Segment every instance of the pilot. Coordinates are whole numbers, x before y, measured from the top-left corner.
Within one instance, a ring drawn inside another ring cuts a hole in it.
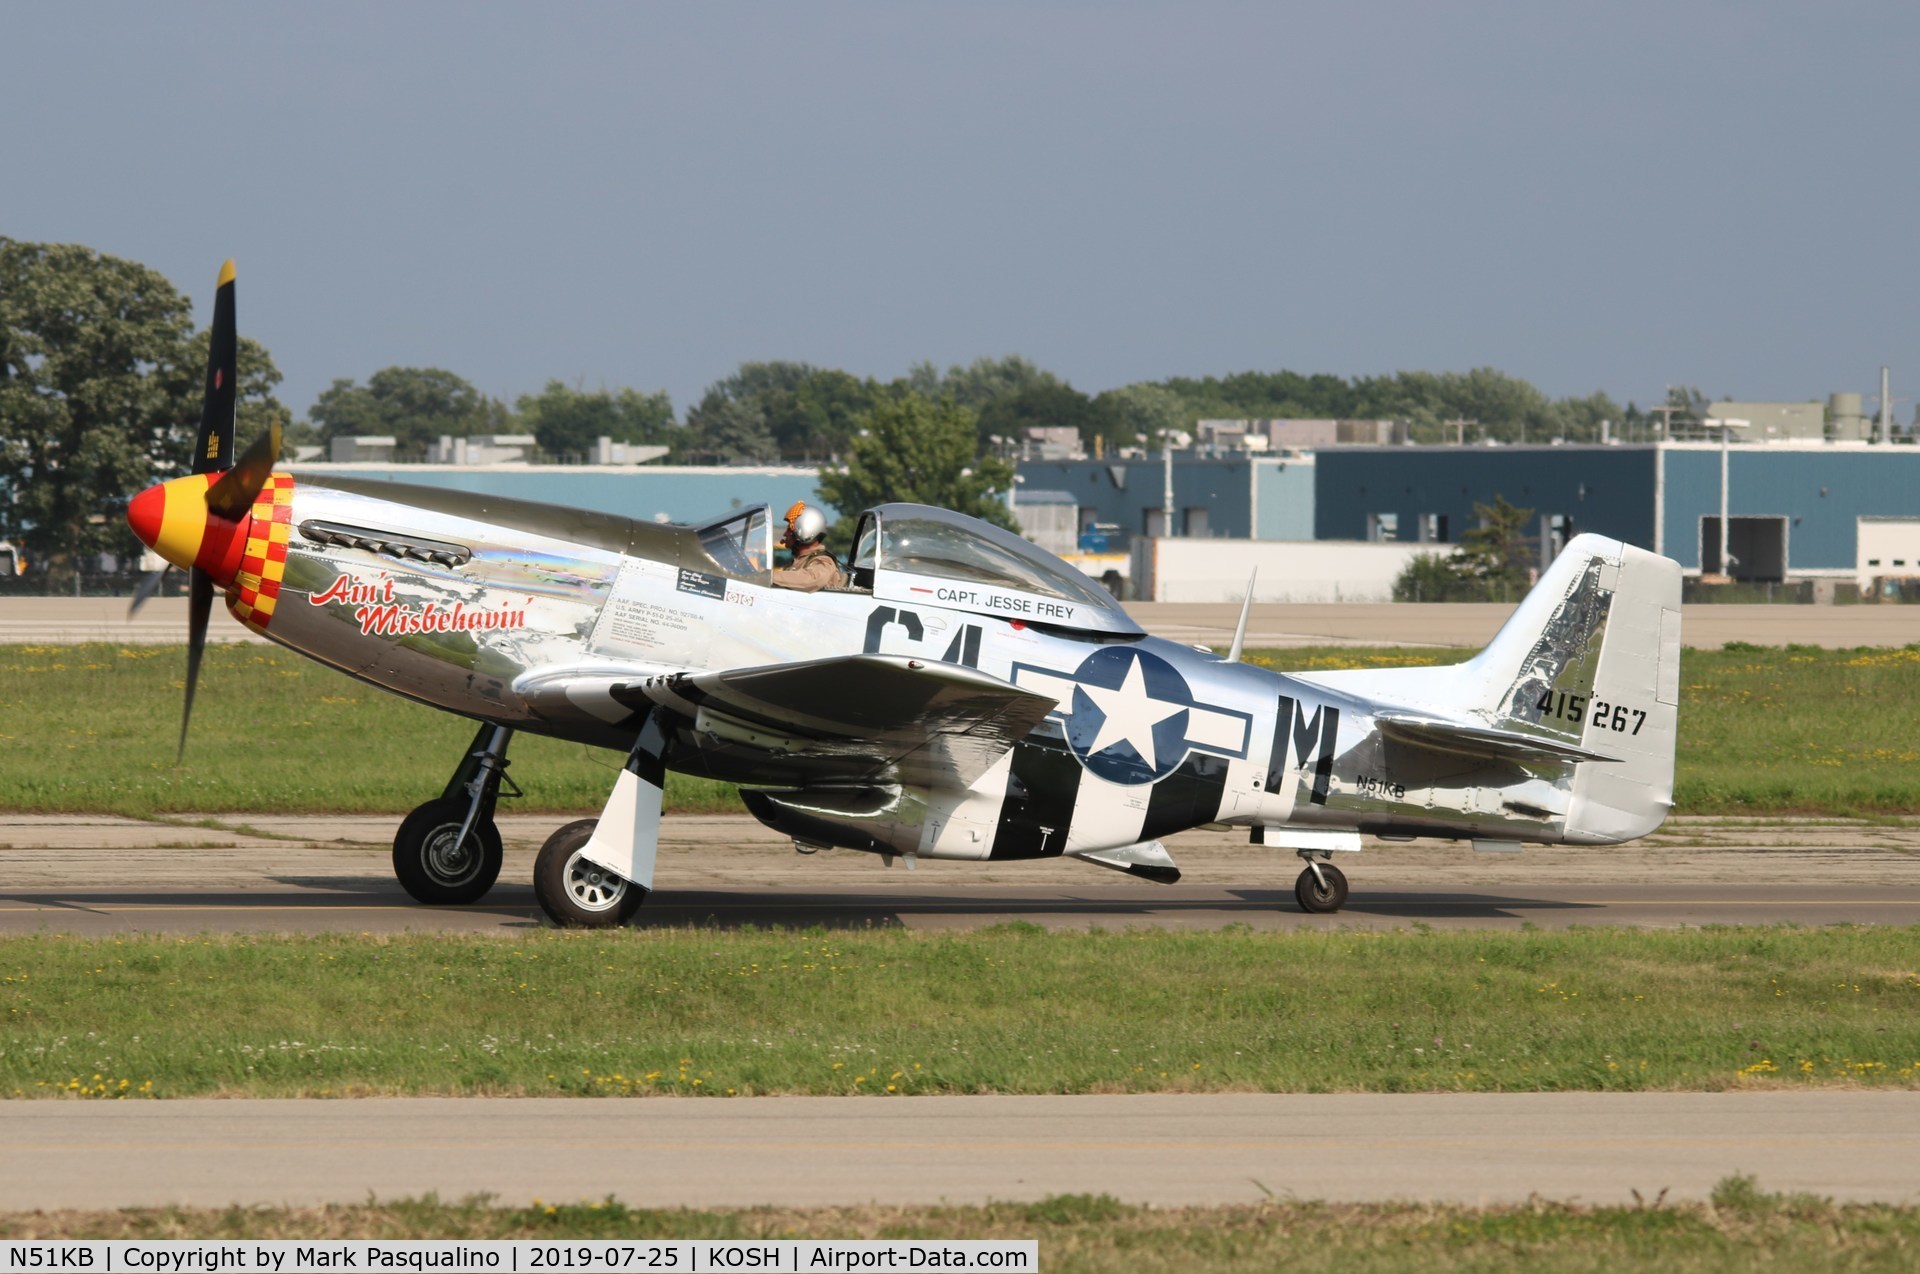
[[[785,515],[787,527],[782,543],[793,551],[793,562],[788,568],[774,572],[771,581],[775,586],[806,592],[843,585],[844,576],[832,555],[827,551],[823,543],[828,524],[821,511],[803,502],[795,502]]]

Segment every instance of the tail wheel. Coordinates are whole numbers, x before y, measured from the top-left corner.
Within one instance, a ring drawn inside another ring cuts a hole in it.
[[[590,839],[598,819],[583,819],[563,826],[551,835],[539,851],[534,870],[534,894],[547,916],[559,927],[612,928],[628,924],[645,900],[647,890],[585,859],[580,852]]]
[[[1296,882],[1295,893],[1297,901],[1302,910],[1311,914],[1329,914],[1339,911],[1348,898],[1348,883],[1344,875],[1338,868],[1327,863],[1318,866],[1319,876],[1311,866],[1302,871]]]
[[[459,833],[469,810],[468,800],[443,798],[421,804],[403,821],[394,838],[393,863],[396,876],[407,893],[420,902],[439,905],[474,903],[483,897],[496,882],[503,860],[503,847],[497,828],[490,819],[476,820],[463,839]]]

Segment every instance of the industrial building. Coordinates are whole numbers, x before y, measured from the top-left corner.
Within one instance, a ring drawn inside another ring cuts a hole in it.
[[[1528,510],[1545,557],[1581,531],[1595,531],[1674,557],[1692,574],[1728,575],[1740,581],[1849,580],[1868,590],[1877,582],[1920,577],[1920,447],[1802,438],[1812,415],[1787,411],[1769,417],[1749,404],[1726,404],[1788,440],[1761,443],[1673,442],[1600,445],[1455,446],[1333,445],[1302,452],[1235,451],[1110,460],[1027,460],[1019,463],[1014,512],[1031,535],[1057,551],[1089,554],[1092,574],[1125,573],[1132,541],[1166,536],[1170,506],[1173,538],[1273,542],[1331,541],[1429,545],[1442,552],[1478,523],[1476,508],[1500,497]],[[410,464],[300,465],[304,469],[506,495],[660,521],[697,521],[750,503],[821,502],[817,469],[806,467],[691,468],[648,465]],[[1719,551],[1723,462],[1730,555]],[[1858,428],[1855,418],[1829,410],[1826,427]]]
[[[1536,531],[1549,555],[1575,533],[1594,531],[1672,556],[1689,571],[1764,583],[1810,578],[1854,579],[1865,589],[1873,579],[1920,574],[1920,447],[1813,442],[1726,446],[1730,562],[1722,562],[1719,547],[1722,446],[1709,442],[1551,446],[1340,446],[1292,457],[1175,458],[1171,464],[1176,536],[1244,540],[1308,540],[1454,544],[1479,521],[1475,508],[1500,498],[1533,511]],[[1158,458],[1151,461],[1030,463],[1019,466],[1023,480],[1075,495],[1083,528],[1112,527],[1135,537],[1161,534],[1166,468]]]
[[[1363,448],[1321,452],[1316,469],[1315,537],[1321,539],[1409,539],[1450,543],[1476,521],[1472,506],[1501,497],[1534,511],[1544,540],[1555,548],[1578,531],[1596,531],[1674,557],[1691,573],[1727,574],[1738,580],[1776,582],[1800,578],[1854,578],[1865,588],[1874,577],[1920,572],[1920,447],[1816,442],[1724,447],[1730,562],[1721,561],[1719,529],[1723,448],[1717,443],[1671,442],[1603,447]]]
[[[1068,493],[1079,506],[1081,529],[1103,528],[1123,537],[1165,535],[1166,492],[1172,488],[1173,535],[1194,538],[1220,537],[1271,540],[1306,540],[1314,538],[1315,454],[1273,456],[1236,453],[1217,458],[1174,454],[1170,461],[1160,455],[1142,459],[1027,461],[1018,464],[1019,479],[1025,487]]]

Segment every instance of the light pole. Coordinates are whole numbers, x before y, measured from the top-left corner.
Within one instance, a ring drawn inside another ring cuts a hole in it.
[[[1720,428],[1720,452],[1719,573],[1731,578],[1730,564],[1734,561],[1729,545],[1729,440],[1733,430],[1750,428],[1750,420],[1727,418],[1707,418],[1702,421],[1703,425]]]
[[[1172,453],[1172,428],[1167,428],[1162,431],[1163,451],[1163,534],[1171,539],[1175,534]]]

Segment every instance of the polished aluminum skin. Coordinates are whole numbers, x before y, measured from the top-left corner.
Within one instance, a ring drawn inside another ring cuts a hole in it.
[[[1288,675],[1148,636],[1092,581],[1018,537],[938,509],[888,504],[863,515],[847,588],[805,595],[771,587],[771,517],[758,505],[702,526],[666,526],[473,494],[296,474],[285,580],[266,636],[369,683],[468,717],[627,752],[645,715],[662,714],[665,766],[741,782],[751,811],[798,842],[940,858],[1013,858],[1073,854],[1148,875],[1166,860],[1157,839],[1200,824],[1245,825],[1261,843],[1316,853],[1358,847],[1351,833],[1468,838],[1494,843],[1612,842],[1657,828],[1670,803],[1679,653],[1678,566],[1620,543],[1585,535],[1572,542],[1487,651],[1458,667]]]

